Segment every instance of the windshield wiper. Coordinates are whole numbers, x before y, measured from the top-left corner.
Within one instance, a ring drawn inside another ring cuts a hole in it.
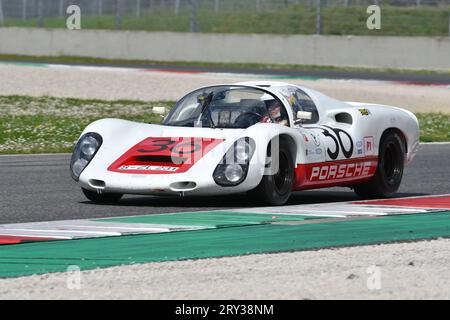
[[[207,115],[209,119],[210,125],[211,128],[215,129],[215,124],[212,118],[212,116],[211,112],[209,108],[210,105],[213,100],[214,94],[212,91],[210,94],[208,94],[202,103],[202,107],[200,115],[200,120],[205,111],[207,111]]]

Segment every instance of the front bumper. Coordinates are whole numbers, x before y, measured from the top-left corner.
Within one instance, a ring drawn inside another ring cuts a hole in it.
[[[254,189],[259,183],[262,177],[257,167],[250,166],[247,178],[239,186],[223,187],[216,184],[213,178],[213,170],[201,170],[204,172],[194,172],[198,170],[190,170],[189,172],[177,174],[135,174],[119,173],[108,171],[104,171],[100,172],[88,166],[80,176],[79,183],[81,187],[89,190],[107,193],[137,194],[146,195],[197,195],[202,196],[228,194],[244,192]]]

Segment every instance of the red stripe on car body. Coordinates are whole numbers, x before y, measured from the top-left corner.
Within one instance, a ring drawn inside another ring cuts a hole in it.
[[[298,190],[331,187],[335,186],[348,185],[368,181],[375,173],[377,168],[378,160],[378,156],[369,156],[371,157],[366,157],[351,159],[339,160],[327,162],[304,164],[299,164],[295,170],[294,190]]]

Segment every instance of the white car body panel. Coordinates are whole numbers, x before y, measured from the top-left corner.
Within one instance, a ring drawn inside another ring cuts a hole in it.
[[[407,152],[406,165],[412,161],[417,151],[419,143],[419,130],[417,118],[408,111],[394,107],[366,103],[344,102],[328,97],[314,90],[302,87],[298,87],[311,97],[317,108],[320,121],[316,124],[294,125],[294,116],[291,106],[282,92],[289,84],[277,82],[263,82],[257,81],[236,84],[267,90],[280,99],[288,112],[291,127],[268,123],[259,123],[246,129],[224,129],[176,127],[140,123],[116,119],[103,119],[89,125],[82,134],[93,132],[101,135],[103,143],[95,156],[79,177],[79,183],[81,187],[89,190],[106,193],[169,195],[177,194],[205,196],[209,195],[239,193],[254,189],[260,182],[263,176],[268,144],[276,137],[288,138],[294,151],[295,164],[299,172],[308,168],[319,175],[328,170],[340,170],[340,162],[345,166],[361,159],[361,165],[368,161],[376,164],[380,140],[384,131],[390,128],[395,128],[401,132],[405,139]],[[203,156],[187,172],[164,174],[137,174],[114,172],[107,169],[135,145],[150,137],[183,137],[190,138],[223,139],[217,146]],[[235,141],[242,137],[249,137],[255,141],[256,146],[255,153],[250,162],[247,178],[236,187],[222,187],[215,183],[212,174],[227,150],[232,147]],[[320,182],[303,184],[297,185],[295,190],[325,187],[336,185],[349,185],[354,179],[350,176],[341,181],[327,178]],[[353,124],[337,122],[335,117],[338,113],[352,116]],[[343,143],[338,145],[339,154],[331,156],[338,149],[335,141],[340,138]],[[337,168],[321,169],[327,164],[336,164]],[[338,131],[339,138],[330,127]],[[177,185],[186,182],[185,187]],[[351,155],[344,152],[352,150]]]

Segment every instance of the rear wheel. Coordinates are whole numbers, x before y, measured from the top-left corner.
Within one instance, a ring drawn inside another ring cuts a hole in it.
[[[371,180],[365,183],[355,186],[354,185],[354,190],[361,198],[384,198],[397,192],[401,183],[403,174],[405,158],[405,151],[404,142],[401,136],[396,131],[387,131],[381,138],[377,171]]]
[[[82,188],[82,191],[85,196],[91,201],[95,203],[108,204],[116,203],[117,202],[122,198],[123,194],[109,193],[100,194],[96,192],[92,191]]]
[[[279,169],[274,175],[264,175],[258,187],[250,192],[251,196],[256,199],[270,205],[282,205],[287,202],[292,192],[292,188],[294,177],[294,165],[292,156],[286,143],[280,141],[279,156]]]

